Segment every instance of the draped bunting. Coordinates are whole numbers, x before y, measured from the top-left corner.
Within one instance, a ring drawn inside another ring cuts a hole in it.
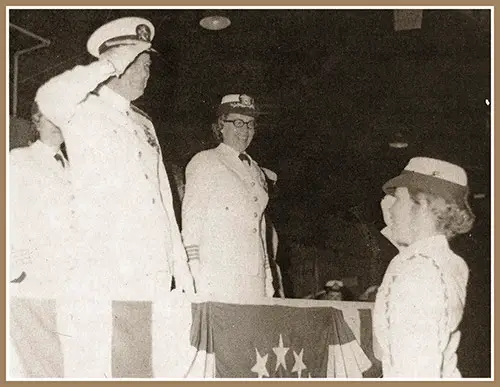
[[[164,333],[165,339],[153,344],[153,351],[163,356],[154,356],[156,377],[165,378],[348,378],[379,377],[381,373],[380,363],[373,355],[373,336],[371,322],[372,303],[283,299],[265,299],[257,304],[234,304],[198,301],[181,303],[167,309],[162,308],[163,318],[156,314],[155,327]],[[192,322],[189,326],[178,326],[180,320]]]
[[[151,378],[154,369],[154,378],[164,379],[237,378],[348,378],[379,377],[381,373],[380,362],[374,358],[374,341],[371,319],[373,303],[268,298],[253,304],[235,304],[210,302],[196,298],[190,299],[174,291],[166,299],[156,303],[133,303],[128,306],[113,303],[113,314],[126,316],[127,321],[114,320],[113,378]],[[55,321],[55,304],[39,309],[34,309],[35,303],[24,300],[11,313],[11,333],[10,370],[18,363],[24,367],[23,375],[18,369],[12,377],[61,377],[61,356],[57,328],[43,321]],[[16,354],[22,361],[14,363]],[[131,309],[125,315],[121,309]],[[43,359],[43,364],[32,359]]]

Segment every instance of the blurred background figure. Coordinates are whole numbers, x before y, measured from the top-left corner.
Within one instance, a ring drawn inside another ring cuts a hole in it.
[[[376,298],[376,294],[378,289],[378,286],[374,285],[367,288],[364,293],[361,294],[358,299],[360,300],[358,301],[363,301],[374,302]]]
[[[323,289],[315,294],[311,294],[303,298],[310,299],[323,300],[346,301],[354,301],[354,297],[352,293],[348,288],[344,286],[344,282],[340,280],[328,280],[325,284]]]

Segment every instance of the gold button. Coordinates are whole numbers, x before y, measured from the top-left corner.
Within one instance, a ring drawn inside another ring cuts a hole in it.
[[[256,219],[258,216],[258,215],[255,211],[254,216]]]
[[[142,153],[140,150],[138,153],[138,157],[142,157]]]
[[[258,198],[256,197],[254,197],[254,201],[258,201]]]
[[[147,174],[145,174],[145,178],[148,179],[149,178]]]
[[[153,205],[154,203],[155,205],[155,201],[156,202],[154,198],[152,200]]]
[[[257,229],[255,227],[253,230],[253,233],[256,233],[257,231]]]
[[[252,187],[255,186],[255,182],[251,182],[251,185]]]

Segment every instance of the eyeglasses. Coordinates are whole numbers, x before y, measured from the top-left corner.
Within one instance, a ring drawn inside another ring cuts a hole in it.
[[[224,122],[228,122],[233,123],[233,125],[237,128],[241,128],[245,125],[250,129],[254,129],[255,127],[255,121],[253,120],[246,122],[240,119],[237,119],[233,120],[224,120]]]

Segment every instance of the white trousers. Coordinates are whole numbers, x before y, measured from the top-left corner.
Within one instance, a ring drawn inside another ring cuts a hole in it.
[[[111,363],[113,322],[112,313],[112,304],[111,300],[89,299],[57,300],[57,322],[64,362],[64,378],[112,378],[112,363]]]

